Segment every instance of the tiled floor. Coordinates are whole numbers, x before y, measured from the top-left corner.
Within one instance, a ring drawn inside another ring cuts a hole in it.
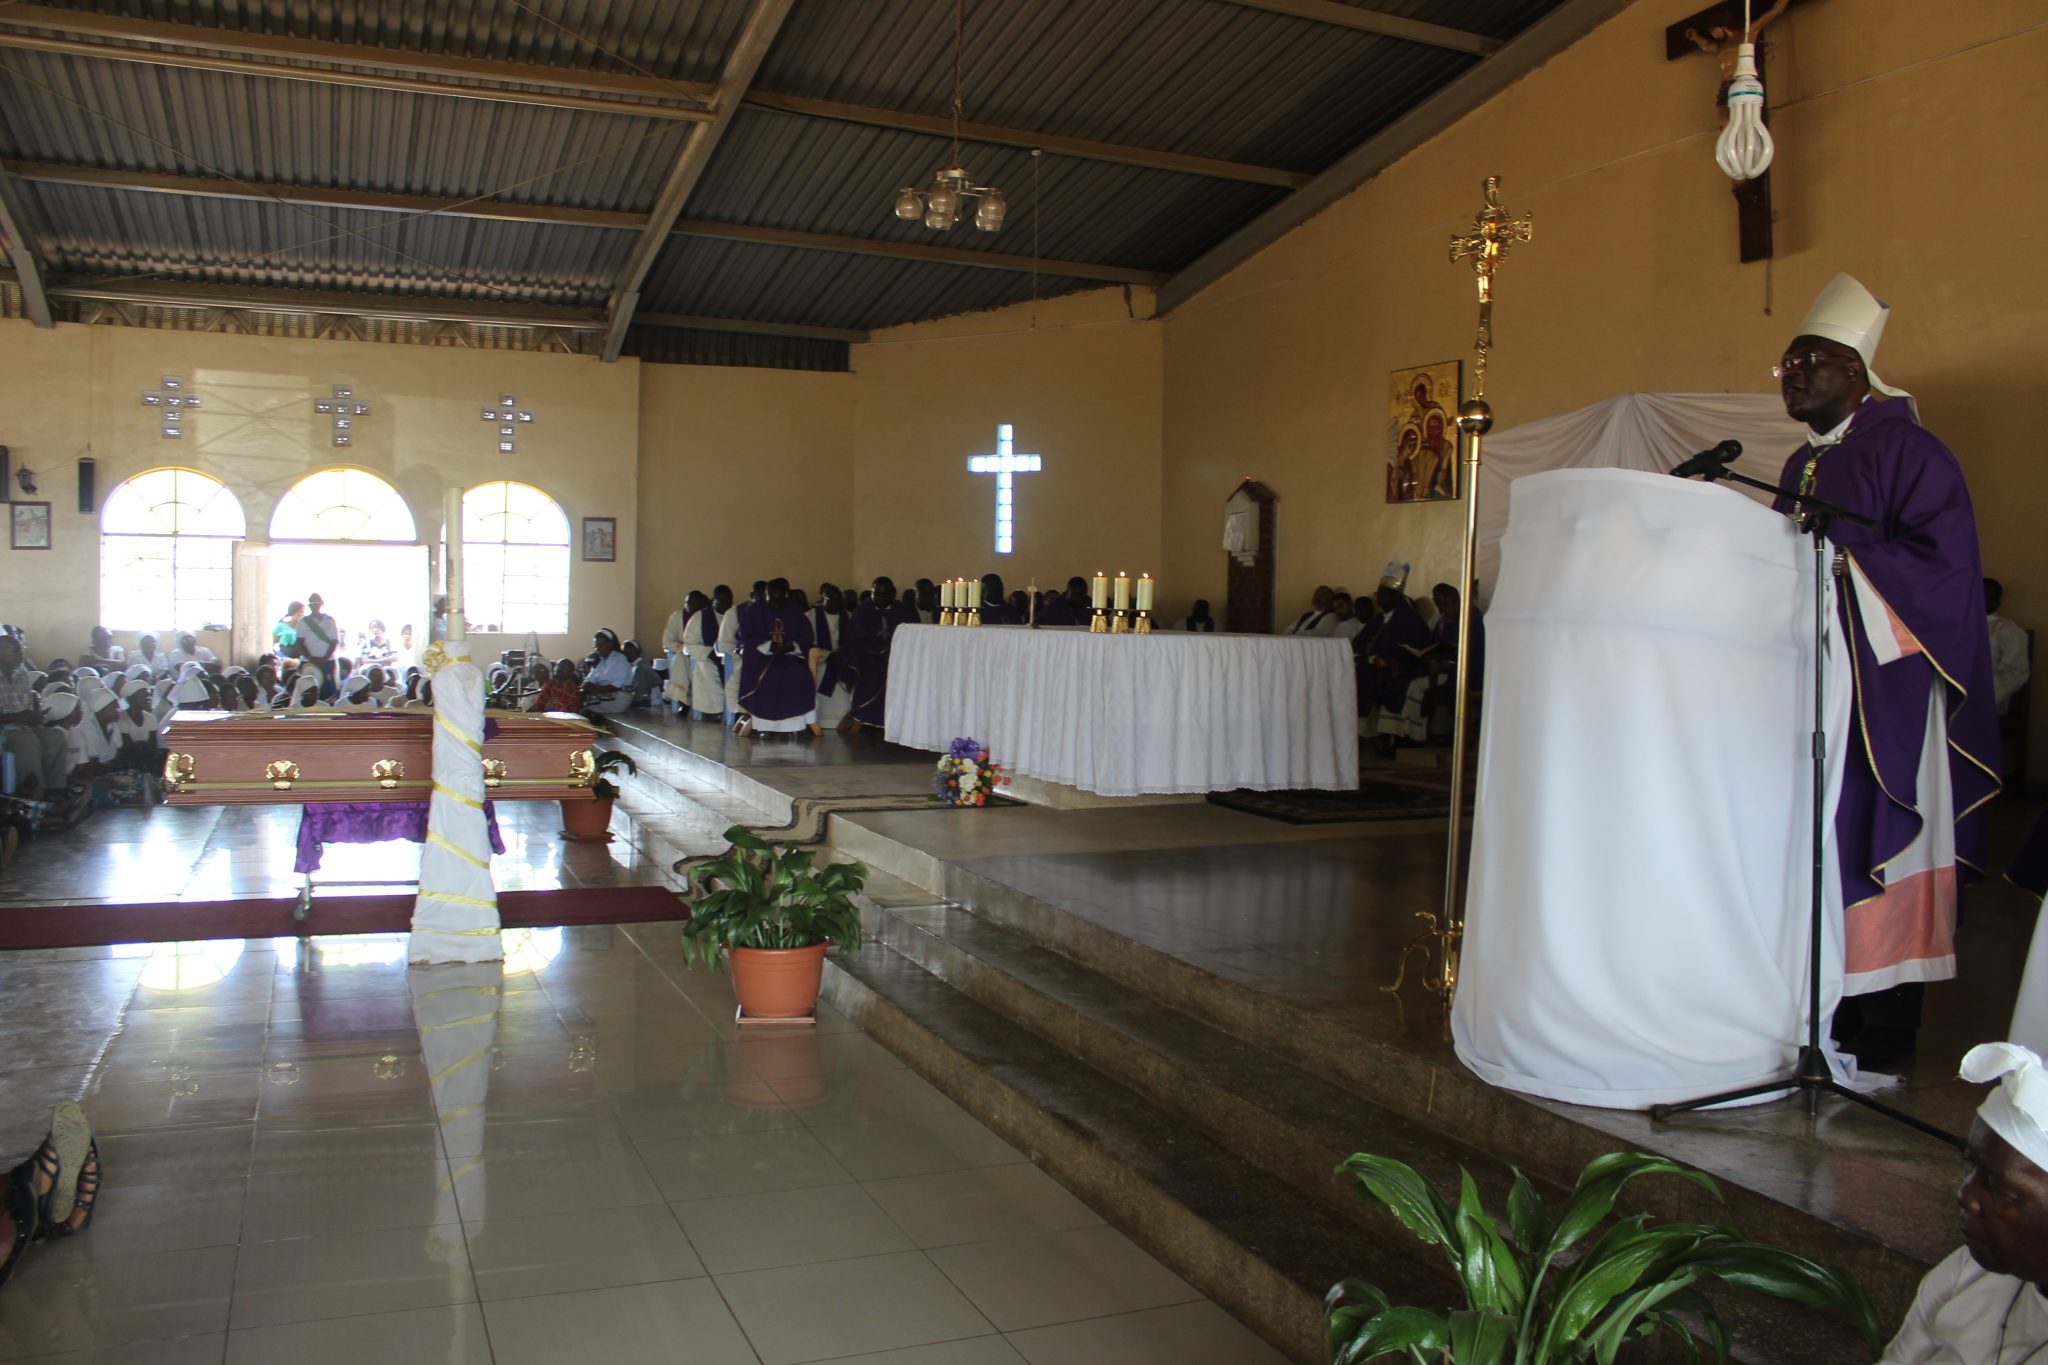
[[[87,1236],[37,1247],[0,1299],[0,1361],[301,1364],[373,1360],[379,1365],[679,1362],[710,1365],[856,1360],[875,1365],[1255,1364],[1280,1358],[845,1020],[826,1010],[816,1032],[737,1036],[725,978],[684,968],[673,924],[515,932],[504,966],[406,968],[403,937],[286,939],[24,953],[0,964],[0,1006],[10,1043],[0,1070],[0,1126],[9,1156],[32,1146],[52,1100],[80,1094],[100,1135],[107,1185]]]

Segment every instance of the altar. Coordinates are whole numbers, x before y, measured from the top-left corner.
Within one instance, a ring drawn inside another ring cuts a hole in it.
[[[1074,628],[904,626],[893,637],[884,729],[893,743],[944,753],[956,737],[974,737],[1013,775],[1105,797],[1194,796],[1223,790],[1355,789],[1358,783],[1357,705],[1352,652],[1348,640],[1203,633],[1097,634]]]

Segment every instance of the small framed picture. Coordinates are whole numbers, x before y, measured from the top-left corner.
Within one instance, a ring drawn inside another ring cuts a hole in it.
[[[11,513],[11,548],[17,550],[47,550],[51,548],[51,503],[45,502],[16,502],[9,504]]]
[[[582,521],[582,560],[588,562],[614,562],[616,558],[616,517],[584,517]]]

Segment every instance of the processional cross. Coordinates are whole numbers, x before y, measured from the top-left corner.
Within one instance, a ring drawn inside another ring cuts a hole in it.
[[[1451,237],[1449,258],[1453,264],[1471,258],[1476,278],[1480,310],[1475,352],[1473,398],[1483,398],[1487,364],[1492,340],[1491,317],[1493,276],[1512,242],[1533,239],[1533,215],[1516,220],[1500,203],[1500,177],[1490,175],[1483,184],[1485,207],[1475,216],[1472,233]]]
[[[996,477],[995,548],[997,554],[1011,554],[1014,547],[1014,475],[1021,473],[1041,472],[1042,464],[1041,455],[1014,453],[1013,425],[1005,423],[998,426],[997,454],[970,456],[969,469],[971,473],[993,473]]]

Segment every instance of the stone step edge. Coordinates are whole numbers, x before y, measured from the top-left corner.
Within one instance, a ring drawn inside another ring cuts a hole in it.
[[[638,723],[629,715],[609,717],[614,731],[608,738],[612,744],[656,757],[695,780],[764,811],[770,823],[785,823],[794,817],[792,797],[738,770],[684,747],[642,723]]]

